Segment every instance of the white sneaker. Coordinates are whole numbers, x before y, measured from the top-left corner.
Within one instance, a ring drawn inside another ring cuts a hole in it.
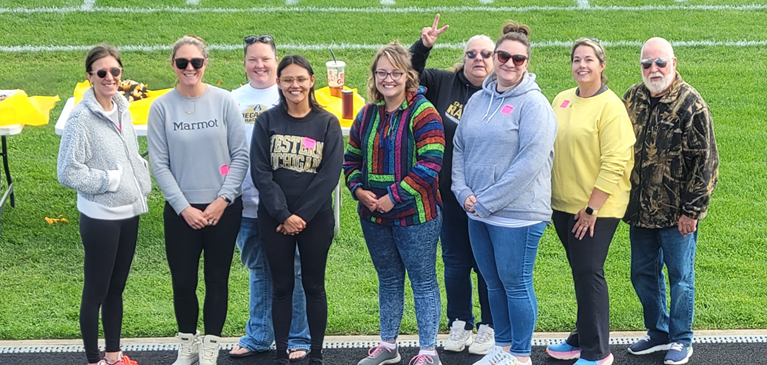
[[[220,344],[220,339],[218,336],[210,335],[206,335],[201,337],[200,361],[199,365],[217,365],[217,359],[219,354]]]
[[[469,353],[474,354],[481,355],[485,355],[489,353],[495,346],[494,334],[494,329],[488,325],[484,324],[480,325],[473,343],[469,346]]]
[[[460,352],[464,350],[467,346],[471,345],[473,341],[472,336],[472,331],[465,329],[466,321],[455,320],[452,324],[450,331],[449,337],[446,341],[444,345],[444,350],[454,352]]]
[[[491,352],[486,355],[480,360],[472,365],[532,365],[532,361],[531,359],[526,362],[522,363],[515,357],[509,353],[503,350],[503,348],[499,346],[494,346]]]
[[[179,341],[179,346],[177,360],[171,365],[192,365],[197,364],[199,357],[198,353],[199,351],[199,330],[195,334],[183,333],[179,333],[175,336]]]

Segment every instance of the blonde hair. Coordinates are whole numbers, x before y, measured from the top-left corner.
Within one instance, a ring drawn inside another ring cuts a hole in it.
[[[385,56],[394,67],[403,72],[406,79],[406,92],[412,92],[417,90],[419,86],[419,77],[417,72],[413,69],[411,61],[411,53],[396,40],[378,49],[371,66],[371,71],[367,85],[369,98],[375,103],[385,100],[383,96],[376,87],[375,76],[379,59]]]
[[[606,61],[606,53],[604,48],[599,42],[596,38],[589,38],[583,37],[576,40],[571,48],[571,64],[573,61],[574,53],[577,48],[581,46],[586,46],[591,47],[594,51],[595,55],[599,61],[600,65],[604,65]],[[604,85],[608,83],[608,79],[606,75],[602,71],[601,75],[601,81]]]
[[[193,45],[197,47],[203,55],[203,58],[208,59],[209,54],[207,48],[203,39],[197,36],[191,35],[185,35],[179,39],[173,44],[171,60],[175,59],[175,56],[179,48],[185,45]]]
[[[500,39],[496,42],[496,50],[504,41],[509,40],[516,41],[526,46],[527,53],[528,59],[530,56],[531,50],[529,38],[531,33],[530,27],[524,24],[518,23],[512,20],[509,20],[502,29],[502,35]]]

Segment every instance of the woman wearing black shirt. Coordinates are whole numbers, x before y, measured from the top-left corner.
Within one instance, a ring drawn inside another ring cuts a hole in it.
[[[253,133],[251,153],[251,173],[261,198],[259,209],[259,226],[273,279],[273,318],[277,355],[276,364],[289,364],[287,349],[292,313],[292,300],[294,280],[293,262],[297,245],[300,254],[303,273],[302,280],[307,299],[307,315],[311,338],[310,365],[324,364],[321,351],[327,322],[327,302],[324,283],[327,255],[333,238],[334,218],[331,199],[331,194],[339,180],[343,159],[343,141],[340,125],[336,117],[320,107],[314,96],[315,75],[308,61],[299,54],[283,57],[277,69],[278,82],[281,93],[280,105],[265,112],[258,117]]]

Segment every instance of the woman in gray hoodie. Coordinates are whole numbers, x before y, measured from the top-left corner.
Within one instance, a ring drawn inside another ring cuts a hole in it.
[[[84,251],[84,281],[79,320],[88,364],[114,364],[120,361],[130,363],[120,352],[120,337],[123,307],[122,295],[135,251],[140,215],[148,211],[146,198],[152,188],[147,162],[140,156],[136,136],[128,109],[128,102],[117,90],[122,72],[122,64],[117,50],[112,46],[100,45],[93,48],[86,57],[86,75],[92,86],[71,112],[62,135],[58,159],[57,174],[61,184],[77,191],[77,208],[81,212],[79,225]],[[98,346],[99,311],[101,311],[106,347],[105,359],[101,358]]]
[[[531,340],[537,316],[537,303],[532,284],[532,272],[539,241],[552,213],[550,206],[551,188],[550,184],[554,142],[556,137],[557,124],[552,108],[535,81],[535,75],[527,72],[530,54],[529,27],[511,21],[503,29],[503,36],[496,44],[493,56],[494,72],[485,79],[482,90],[476,93],[469,99],[455,135],[452,174],[452,189],[469,216],[469,233],[472,249],[479,268],[488,285],[489,299],[495,331],[495,348],[475,365],[530,365]]]

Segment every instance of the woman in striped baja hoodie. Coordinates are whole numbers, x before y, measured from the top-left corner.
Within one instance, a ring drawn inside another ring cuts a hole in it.
[[[436,274],[436,250],[442,219],[442,201],[438,191],[440,172],[444,150],[444,130],[439,114],[423,94],[425,90],[419,87],[418,74],[412,69],[409,51],[395,42],[381,48],[374,58],[368,83],[368,91],[373,102],[365,106],[358,114],[351,128],[348,146],[345,155],[344,169],[347,185],[355,199],[359,201],[358,211],[364,236],[379,279],[380,344],[370,349],[367,356],[358,365],[374,365],[400,362],[396,341],[403,314],[405,272],[409,276],[413,290],[421,351],[410,364],[440,364],[435,348],[441,308],[440,297]]]

